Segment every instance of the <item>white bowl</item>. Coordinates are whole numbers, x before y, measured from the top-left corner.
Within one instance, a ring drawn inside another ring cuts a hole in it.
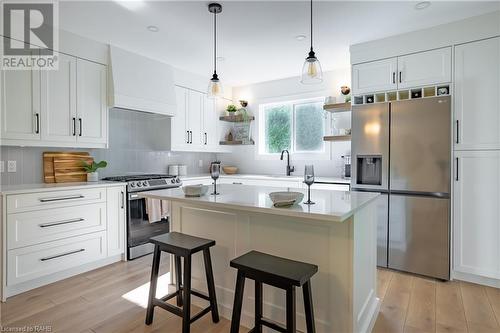
[[[295,205],[299,203],[303,200],[304,194],[300,192],[286,192],[282,191],[284,192],[273,192],[269,193],[270,198],[273,203],[274,207],[289,207]]]
[[[209,186],[200,184],[195,184],[197,185],[187,185],[182,187],[183,193],[184,191],[185,196],[192,197],[200,197],[206,194],[209,188]]]

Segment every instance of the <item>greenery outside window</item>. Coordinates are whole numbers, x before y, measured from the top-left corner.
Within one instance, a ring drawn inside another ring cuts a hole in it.
[[[292,153],[315,154],[320,154],[325,152],[325,145],[323,139],[325,131],[325,112],[323,109],[323,98],[319,99],[314,99],[265,104],[259,105],[259,125],[260,131],[259,150],[259,154],[269,155],[281,153],[282,150],[287,149]]]

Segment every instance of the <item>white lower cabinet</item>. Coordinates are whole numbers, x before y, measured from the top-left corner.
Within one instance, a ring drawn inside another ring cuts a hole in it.
[[[125,187],[113,184],[113,186],[77,186],[73,189],[59,190],[50,187],[25,193],[6,193],[2,199],[3,223],[5,232],[6,246],[1,251],[2,261],[6,263],[2,276],[7,277],[2,282],[1,297],[2,301],[11,296],[67,277],[88,270],[103,266],[124,259],[126,239],[126,212]]]
[[[500,151],[455,151],[455,160],[454,203],[454,271],[490,278],[500,279],[500,155]]]

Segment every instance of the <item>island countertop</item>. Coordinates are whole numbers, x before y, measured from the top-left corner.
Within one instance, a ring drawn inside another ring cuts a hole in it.
[[[221,184],[217,188],[220,195],[215,196],[210,194],[200,197],[186,197],[181,188],[141,192],[139,196],[149,198],[199,204],[215,207],[250,211],[277,215],[299,217],[309,219],[322,220],[336,222],[342,222],[352,216],[353,214],[378,197],[379,193],[333,191],[323,190],[311,190],[311,200],[316,203],[312,205],[306,205],[303,202],[295,206],[287,208],[278,208],[274,207],[268,194],[272,192],[283,191],[283,188],[245,185]],[[307,190],[295,189],[293,191],[301,192],[305,194],[304,201],[307,200]],[[212,190],[211,186],[208,193]]]

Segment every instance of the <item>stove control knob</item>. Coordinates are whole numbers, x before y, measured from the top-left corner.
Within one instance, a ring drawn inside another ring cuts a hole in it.
[[[130,183],[130,187],[134,188],[135,186],[136,188],[136,184],[134,183]]]
[[[143,186],[147,187],[148,185],[149,184],[145,181],[142,182]]]
[[[175,178],[172,178],[171,181],[171,183],[175,183],[176,182]]]
[[[136,183],[137,187],[142,187],[142,183],[140,182],[138,182]]]
[[[175,182],[178,183],[180,183],[182,181],[178,178],[176,178]]]

